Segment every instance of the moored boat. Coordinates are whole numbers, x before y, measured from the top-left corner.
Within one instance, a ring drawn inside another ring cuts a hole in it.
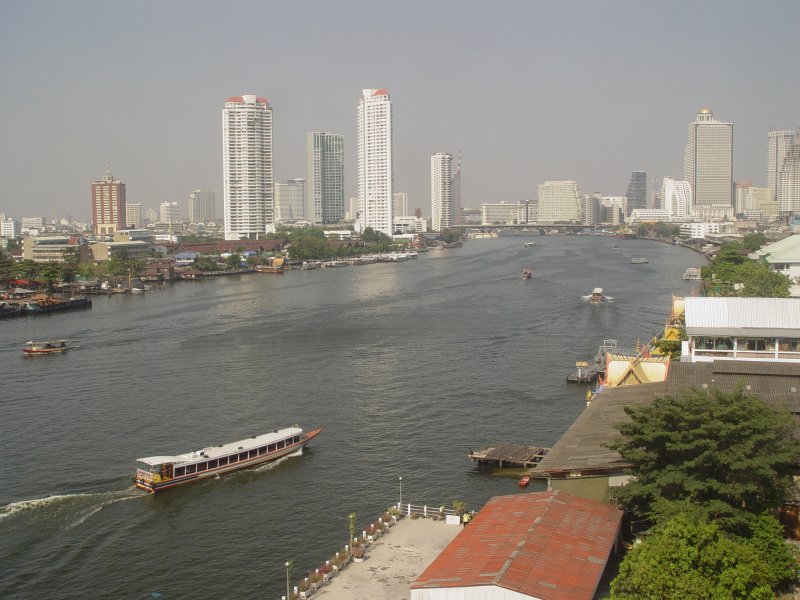
[[[137,459],[137,470],[133,481],[136,487],[152,493],[186,483],[269,462],[300,452],[304,446],[321,432],[321,428],[305,433],[302,428],[295,426],[233,442],[204,448],[200,450],[177,455],[159,455]]]
[[[55,341],[28,341],[21,351],[26,355],[39,355],[61,353],[68,349],[66,340],[59,340]]]

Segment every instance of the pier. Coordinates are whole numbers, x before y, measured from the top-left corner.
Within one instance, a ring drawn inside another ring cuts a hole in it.
[[[480,466],[492,466],[500,468],[510,467],[515,468],[527,468],[535,466],[542,460],[549,450],[548,448],[507,443],[497,443],[479,451],[468,450],[468,458],[472,461],[477,461]]]

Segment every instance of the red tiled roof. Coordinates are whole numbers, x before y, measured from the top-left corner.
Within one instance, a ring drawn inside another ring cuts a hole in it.
[[[243,103],[244,101],[243,97],[241,96],[231,96],[225,101],[228,102]]]
[[[544,600],[592,600],[610,554],[618,537],[622,513],[613,506],[560,491],[519,494],[492,498],[463,531],[452,541],[410,587],[414,589],[466,587],[492,585]]]
[[[387,90],[385,89],[378,89],[372,93],[372,96],[389,95]]]

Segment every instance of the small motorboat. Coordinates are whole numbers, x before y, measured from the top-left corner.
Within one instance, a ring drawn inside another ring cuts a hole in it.
[[[59,340],[55,341],[28,341],[21,351],[26,355],[38,355],[60,353],[68,349],[66,340]]]
[[[526,476],[521,477],[518,482],[518,487],[522,489],[527,487],[530,481],[531,477],[526,475]]]
[[[524,268],[522,272],[522,279],[524,280],[531,279],[532,277],[532,269]]]
[[[526,241],[523,243],[525,248],[530,247],[536,246],[534,241]]]
[[[589,302],[597,304],[605,301],[606,297],[604,294],[603,289],[599,287],[595,287],[589,297]]]

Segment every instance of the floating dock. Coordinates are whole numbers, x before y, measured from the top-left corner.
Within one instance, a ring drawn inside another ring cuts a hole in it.
[[[535,466],[542,460],[550,448],[503,443],[498,443],[479,451],[468,450],[468,458],[472,461],[476,461],[482,466],[527,468]]]

